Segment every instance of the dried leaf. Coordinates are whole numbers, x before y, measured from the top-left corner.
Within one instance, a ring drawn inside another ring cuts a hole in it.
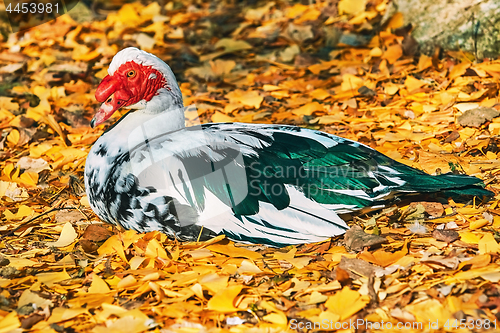
[[[348,287],[344,287],[340,292],[338,292],[333,296],[329,297],[325,304],[329,311],[339,316],[340,320],[344,320],[350,317],[365,307],[370,301],[368,296],[359,294],[359,292],[352,290]]]
[[[236,286],[231,286],[226,288],[212,297],[207,304],[207,309],[224,313],[228,313],[237,311],[241,310],[234,306],[235,299],[242,290],[244,286],[238,285],[234,285]]]
[[[55,242],[47,242],[46,244],[47,246],[60,247],[65,247],[69,245],[75,241],[78,235],[77,233],[70,222],[68,222],[64,224],[64,225],[58,240]]]

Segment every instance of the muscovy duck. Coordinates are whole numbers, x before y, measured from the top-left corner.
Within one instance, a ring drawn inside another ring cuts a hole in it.
[[[363,144],[326,133],[294,126],[261,124],[222,123],[185,127],[183,99],[175,77],[169,66],[156,56],[135,48],[126,48],[116,54],[111,63],[107,75],[96,89],[95,97],[102,105],[91,122],[92,128],[102,123],[121,107],[132,109],[105,131],[92,147],[86,161],[85,172],[85,185],[91,208],[104,221],[142,232],[158,230],[184,241],[204,240],[222,233],[234,241],[280,246],[321,241],[344,233],[349,227],[337,214],[353,212],[366,207],[382,207],[396,197],[413,193],[447,191],[447,195],[456,194],[483,196],[492,195],[478,178],[464,175],[448,174],[433,176],[395,161]]]

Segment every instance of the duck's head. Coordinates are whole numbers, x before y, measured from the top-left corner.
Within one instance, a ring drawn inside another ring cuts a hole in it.
[[[96,99],[103,103],[90,123],[94,127],[104,122],[117,110],[121,108],[140,109],[153,113],[157,113],[174,108],[183,107],[182,96],[174,75],[169,66],[159,58],[151,54],[133,47],[129,47],[118,52],[114,57],[108,69],[108,74],[99,85],[95,94]]]

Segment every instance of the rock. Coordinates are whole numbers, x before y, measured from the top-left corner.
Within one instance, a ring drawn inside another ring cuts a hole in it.
[[[466,127],[466,126],[471,127],[479,127],[486,122],[491,120],[496,117],[500,116],[500,112],[493,108],[487,107],[479,107],[465,111],[462,115],[458,117],[458,121],[460,125]]]
[[[500,44],[497,39],[499,35],[493,32],[500,29],[500,2],[496,0],[473,0],[469,1],[457,0],[392,0],[384,17],[384,21],[388,21],[397,11],[403,13],[404,25],[412,24],[413,28],[412,35],[420,45],[422,51],[426,54],[432,54],[436,46],[441,46],[444,50],[465,51],[475,54],[479,59],[497,57],[500,52]]]

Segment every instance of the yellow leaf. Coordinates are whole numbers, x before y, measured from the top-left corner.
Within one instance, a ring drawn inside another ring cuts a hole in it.
[[[417,67],[419,71],[423,71],[423,70],[432,66],[432,57],[430,57],[424,54],[421,54]]]
[[[490,160],[494,160],[497,159],[497,154],[494,153],[490,151],[487,151],[486,154],[486,158]]]
[[[14,99],[10,97],[2,97],[4,96],[0,97],[0,109],[7,109],[5,110],[1,110],[0,113],[0,120],[4,120],[2,119],[3,117],[10,118],[14,118],[14,115],[8,111],[19,110],[19,104],[11,101]]]
[[[7,260],[8,258],[10,262],[8,266],[9,267],[13,267],[17,269],[21,269],[27,267],[31,267],[37,265],[38,263],[29,259],[22,258],[18,258],[6,256]]]
[[[287,260],[289,262],[293,265],[298,269],[301,269],[308,265],[311,259],[312,258],[308,257],[302,256],[304,257],[295,258]]]
[[[139,268],[142,263],[143,263],[146,258],[144,257],[134,256],[129,262],[130,268],[131,270],[135,270]]]
[[[220,276],[214,273],[212,274],[208,274],[204,276],[199,279],[199,283],[205,288],[212,292],[214,294],[216,294],[220,292],[226,288],[228,284],[228,276]]]
[[[339,14],[348,14],[353,15],[364,11],[367,3],[367,0],[340,0],[338,4],[338,8]]]
[[[404,84],[410,93],[414,90],[418,89],[420,88],[426,84],[426,82],[420,80],[415,78],[412,76],[407,76],[407,77]]]
[[[467,232],[462,232],[460,233],[461,241],[471,244],[478,244],[480,239],[477,235],[471,232],[469,232],[465,231]]]
[[[307,11],[309,7],[305,5],[301,4],[295,4],[294,6],[287,9],[286,13],[286,17],[291,18],[295,18],[300,15],[301,15],[306,11]]]
[[[50,323],[56,323],[70,319],[75,317],[81,314],[87,313],[87,310],[84,308],[69,308],[57,307],[52,310],[52,313],[47,322]]]
[[[391,18],[387,24],[387,28],[390,29],[396,29],[402,27],[404,24],[404,17],[402,13],[400,12],[396,12]]]
[[[128,275],[119,282],[118,281],[117,288],[119,289],[123,289],[128,288],[137,284],[137,280],[135,279],[133,275]]]
[[[46,245],[49,246],[61,248],[59,247],[65,247],[69,245],[75,241],[78,235],[77,233],[70,222],[67,222],[63,227],[59,239],[55,242],[46,242]]]
[[[463,62],[465,63],[461,63],[454,66],[450,72],[449,77],[450,80],[454,79],[465,74],[466,70],[471,66],[471,63],[467,62]]]
[[[162,245],[160,244],[156,238],[151,239],[149,242],[145,252],[145,256],[151,258],[155,258],[159,257],[165,259],[169,259],[169,258],[166,251]]]
[[[121,8],[118,13],[120,21],[125,24],[129,26],[134,26],[141,23],[141,19],[137,13],[133,5],[131,4],[126,4],[121,7]]]
[[[20,134],[18,130],[16,129],[12,129],[14,130],[11,130],[7,137],[7,141],[16,146],[20,139]]]
[[[469,267],[466,269],[470,269],[481,268],[487,266],[491,261],[491,255],[487,254],[483,254],[485,255],[478,255],[473,257],[469,260],[463,261],[458,266],[457,270],[460,270],[465,266]]]
[[[435,299],[430,299],[414,304],[408,305],[404,308],[415,316],[418,322],[422,322],[424,326],[428,326],[429,322],[444,322],[451,317],[451,313],[445,308],[441,302]]]
[[[37,186],[38,182],[38,173],[30,171],[26,171],[20,175],[17,181],[29,186]]]
[[[403,52],[402,47],[398,44],[394,44],[396,45],[389,46],[382,56],[382,59],[386,59],[390,64],[394,64],[403,54]]]
[[[295,247],[293,247],[289,252],[285,253],[276,251],[274,254],[274,259],[282,260],[286,260],[293,259],[295,256],[296,251],[297,253],[297,248]]]
[[[489,221],[485,219],[477,219],[479,220],[472,221],[469,226],[470,231],[471,230],[475,230],[480,228],[490,223],[489,222]]]
[[[316,89],[312,91],[309,94],[312,98],[320,100],[323,100],[332,95],[324,89]]]
[[[21,327],[21,324],[18,318],[16,311],[11,311],[13,312],[8,313],[5,317],[0,320],[0,333],[6,333],[17,329]]]
[[[126,249],[132,244],[136,242],[138,240],[144,236],[137,233],[135,230],[126,230],[126,231],[119,235],[120,238],[123,243],[123,248]]]
[[[90,204],[87,196],[85,195],[80,198],[80,203],[81,205],[86,207],[90,207]]]
[[[500,246],[496,241],[491,233],[486,233],[480,241],[479,239],[478,246],[480,254],[493,253],[500,253]]]
[[[267,315],[263,317],[263,320],[267,321],[280,326],[285,327],[287,326],[287,319],[286,315],[282,312],[281,311],[279,312],[274,312]]]
[[[150,50],[152,50],[155,44],[156,44],[156,40],[148,35],[144,33],[139,33],[136,39],[137,44],[139,45],[141,49]]]
[[[360,88],[360,87],[364,85],[364,79],[352,74],[345,74],[341,77],[343,81],[341,85],[341,90],[344,91],[356,90]]]
[[[52,148],[52,144],[51,144],[44,142],[39,144],[33,145],[30,146],[30,157],[35,158],[39,158],[46,152]]]
[[[295,20],[294,21],[295,24],[301,24],[308,21],[313,21],[317,19],[321,14],[322,13],[318,10],[314,8],[307,10],[301,17]]]
[[[322,311],[318,317],[320,322],[322,322],[325,320],[329,323],[334,323],[338,322],[340,320],[340,316],[337,314],[333,313],[329,311]],[[329,324],[331,325],[333,324]]]
[[[372,57],[381,57],[383,54],[382,50],[378,47],[374,47],[376,48],[371,49],[369,55]]]
[[[248,273],[252,273],[256,274],[261,273],[263,272],[252,262],[248,260],[243,260],[240,267],[237,271],[239,274]]]
[[[207,246],[206,248],[213,252],[221,253],[231,257],[238,257],[251,259],[253,260],[262,258],[262,255],[256,252],[248,250],[244,248],[240,247],[236,247],[232,244],[224,245],[215,244],[213,245]]]
[[[231,52],[249,49],[253,48],[252,47],[252,45],[242,40],[237,40],[226,38],[222,38],[224,39],[220,39],[215,45],[215,48],[224,48],[224,49],[226,53]]]
[[[54,286],[57,283],[66,280],[70,279],[72,277],[64,270],[60,272],[58,272],[40,273],[36,275],[38,281],[50,287]]]
[[[293,114],[298,115],[310,115],[314,112],[319,111],[324,111],[324,109],[323,105],[322,105],[317,102],[313,102],[306,104],[297,109],[293,110]]]
[[[109,238],[99,247],[98,252],[100,255],[117,253],[121,259],[125,262],[128,262],[125,255],[124,250],[124,248],[121,240],[120,240],[118,235],[114,235]]]
[[[207,309],[225,313],[233,312],[241,310],[234,306],[234,301],[243,288],[243,285],[232,286],[228,287],[215,295],[208,301]]]
[[[457,208],[457,212],[460,214],[465,215],[474,215],[483,214],[481,213],[485,210],[484,209],[480,209],[465,207],[460,207],[462,208]]]
[[[53,302],[48,299],[40,297],[38,294],[33,292],[28,289],[26,289],[21,295],[18,302],[18,309],[27,304],[33,304],[39,307],[49,306],[53,307]]]
[[[15,219],[22,219],[33,214],[33,210],[28,206],[24,205],[20,205],[17,212],[15,215]]]
[[[385,250],[379,250],[372,253],[365,251],[359,255],[359,258],[374,263],[383,267],[389,266],[393,264],[405,256],[408,252],[408,241],[406,239],[402,249],[393,253],[384,251]]]
[[[228,122],[234,122],[235,120],[234,118],[224,114],[218,111],[216,111],[212,116],[211,118],[212,122],[216,123],[223,122],[221,123]]]
[[[328,300],[328,296],[324,295],[317,291],[313,291],[310,296],[306,303],[307,304],[315,304],[322,303]]]
[[[340,320],[344,320],[350,317],[362,309],[368,304],[370,300],[368,296],[359,294],[359,292],[352,290],[348,287],[344,287],[341,291],[336,293],[334,296],[330,296],[324,305],[332,312],[340,316]]]
[[[109,287],[105,281],[96,274],[94,273],[92,277],[92,281],[90,286],[88,290],[88,293],[93,294],[102,294],[109,293],[110,291]]]
[[[110,322],[109,326],[96,326],[91,332],[98,333],[119,333],[123,332],[132,333],[138,333],[147,331],[151,328],[148,326],[149,318],[139,318],[135,316],[130,315],[126,315],[112,322]]]
[[[229,100],[231,104],[240,104],[256,108],[259,108],[264,98],[256,91],[252,90],[248,91],[237,89],[226,94],[226,96]]]

